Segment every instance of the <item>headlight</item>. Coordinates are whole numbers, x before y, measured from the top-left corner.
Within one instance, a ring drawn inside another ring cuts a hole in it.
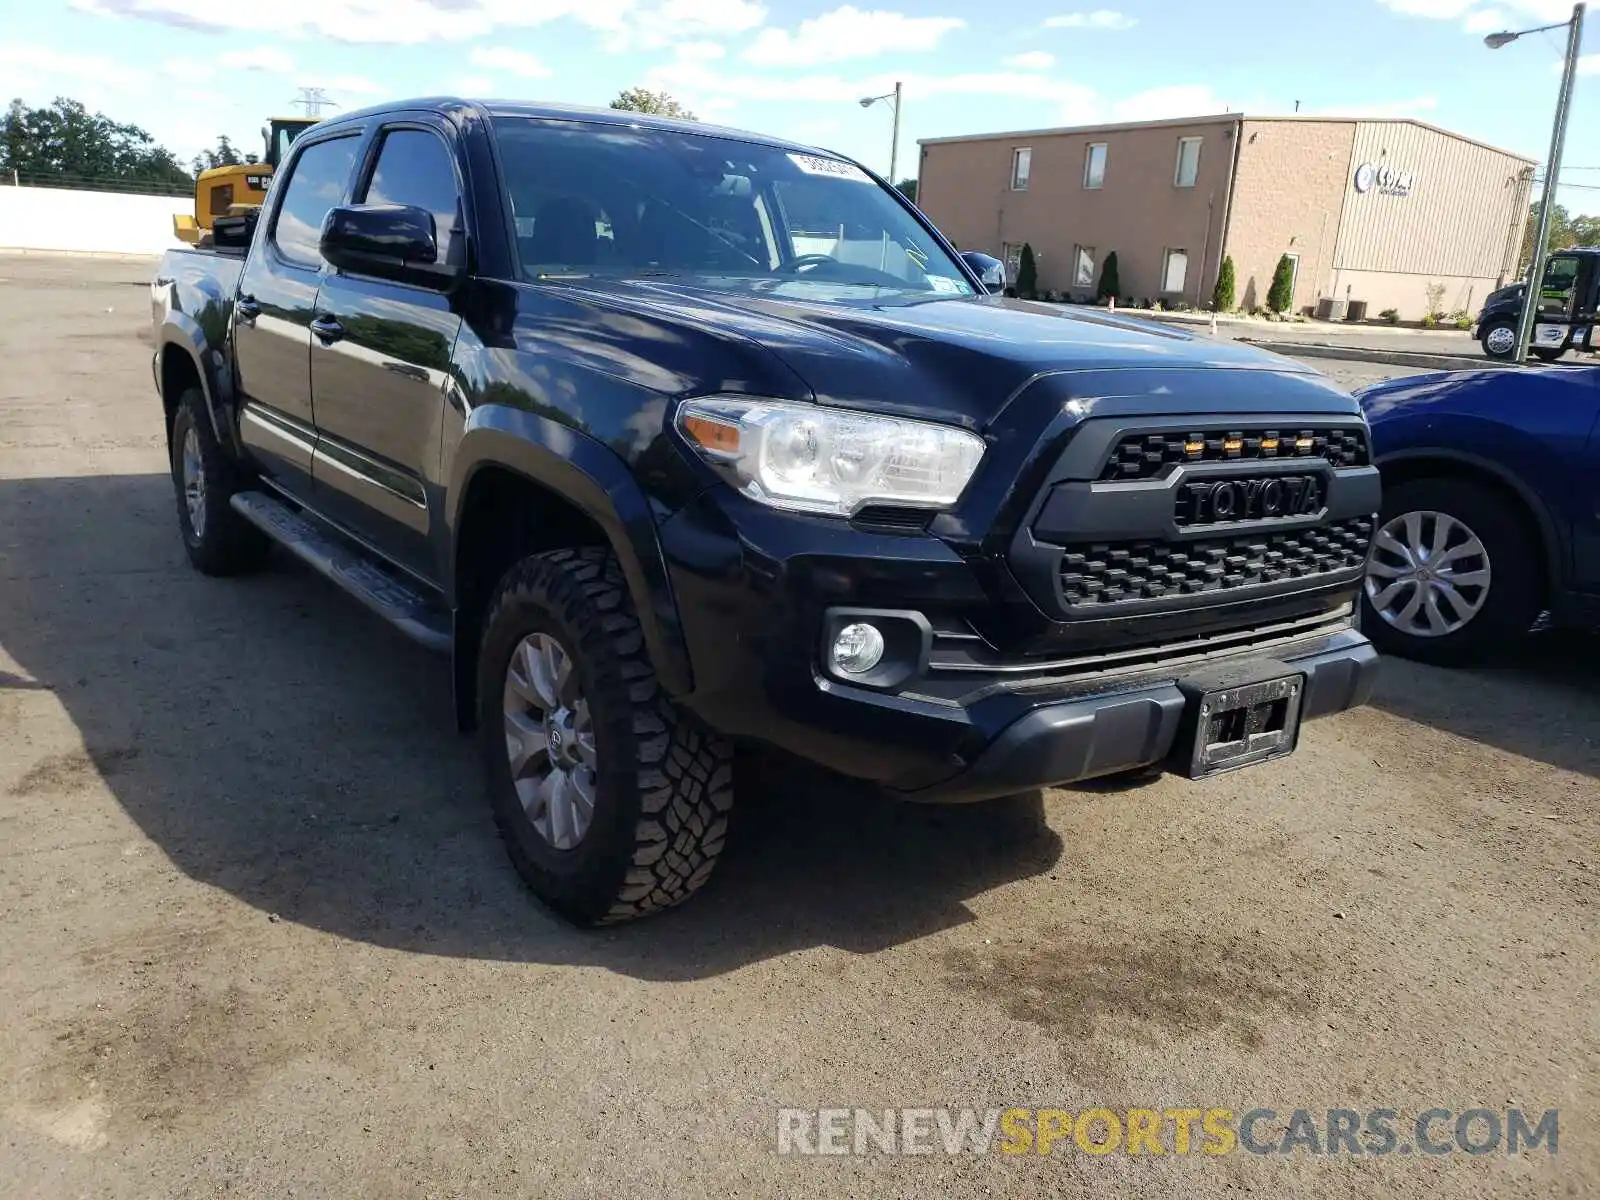
[[[952,506],[976,471],[986,444],[974,433],[938,424],[857,413],[840,409],[778,401],[714,398],[688,401],[680,406],[676,419],[679,430],[704,458],[728,471],[744,494],[777,508],[847,516],[870,504],[936,509]]]

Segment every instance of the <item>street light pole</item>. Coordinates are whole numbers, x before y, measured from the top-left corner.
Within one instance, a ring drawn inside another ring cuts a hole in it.
[[[896,176],[902,96],[902,82],[896,81],[893,92],[877,96],[862,97],[859,102],[862,108],[869,108],[874,104],[881,101],[892,103],[893,115],[891,150],[889,169],[889,183],[893,186],[897,184]]]
[[[898,146],[901,114],[902,90],[902,85],[901,81],[896,81],[894,88],[892,132],[889,182],[891,186],[898,186],[897,167]]]
[[[1574,6],[1572,18],[1567,22],[1519,32],[1505,32],[1487,35],[1484,42],[1492,49],[1498,49],[1526,34],[1568,26],[1568,39],[1563,74],[1554,121],[1540,209],[1540,216],[1534,242],[1514,358],[1519,363],[1526,363],[1534,328],[1547,259],[1549,232],[1554,208],[1581,39],[1586,4],[1580,2]]]

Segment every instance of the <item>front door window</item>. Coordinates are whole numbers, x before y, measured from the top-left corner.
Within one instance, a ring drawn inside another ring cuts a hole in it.
[[[1578,272],[1579,262],[1574,255],[1558,255],[1548,258],[1538,306],[1539,314],[1570,315]]]

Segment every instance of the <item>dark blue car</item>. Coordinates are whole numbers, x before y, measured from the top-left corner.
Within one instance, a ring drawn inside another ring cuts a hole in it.
[[[1384,482],[1383,512],[1364,583],[1362,630],[1385,650],[1435,663],[1473,662],[1515,643],[1547,609],[1558,626],[1600,628],[1600,368],[1571,367],[1434,374],[1389,381],[1358,394],[1371,424],[1375,454]]]

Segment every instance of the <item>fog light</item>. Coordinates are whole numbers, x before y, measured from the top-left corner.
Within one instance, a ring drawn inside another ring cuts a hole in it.
[[[866,623],[853,623],[842,628],[836,637],[830,652],[831,661],[834,668],[843,673],[853,675],[866,674],[875,668],[883,658],[885,643],[882,633],[874,626]]]

